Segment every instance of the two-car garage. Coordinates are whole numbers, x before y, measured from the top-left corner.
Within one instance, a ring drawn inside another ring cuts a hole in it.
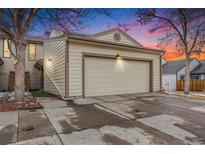
[[[161,51],[156,49],[152,49],[144,47],[138,42],[119,29],[114,29],[95,35],[85,35],[71,34],[65,37],[59,38],[53,38],[44,43],[45,48],[44,59],[45,64],[44,65],[45,70],[44,77],[44,87],[46,91],[61,95],[63,99],[68,99],[97,96],[127,94],[138,93],[157,92],[161,90],[161,65],[160,63]]]
[[[151,73],[152,69],[152,61],[148,59],[133,58],[121,57],[119,55],[115,56],[97,55],[85,55],[84,60],[84,96],[89,96],[112,95],[122,94],[137,93],[141,93],[148,92],[152,91],[151,83],[152,83]]]

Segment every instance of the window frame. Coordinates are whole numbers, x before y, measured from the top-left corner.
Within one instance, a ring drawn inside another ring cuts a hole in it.
[[[3,58],[11,58],[11,50],[10,52],[9,47],[8,49],[10,53],[10,56],[8,57],[5,56],[5,40],[7,44],[8,47],[8,44],[8,43],[6,39],[3,39]],[[11,41],[11,45],[12,47],[12,43]],[[10,40],[9,39],[9,41],[10,41]]]
[[[201,80],[201,76],[199,75],[191,75],[191,80]],[[198,77],[198,79],[195,78]]]
[[[28,48],[28,61],[36,61],[36,44],[34,43],[29,43]],[[31,60],[30,57],[30,47],[31,45],[35,45],[35,58]]]

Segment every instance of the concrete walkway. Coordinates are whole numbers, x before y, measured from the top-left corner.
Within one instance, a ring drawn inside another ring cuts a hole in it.
[[[65,101],[59,100],[56,98],[38,98],[44,109],[34,111],[0,112],[0,144],[205,144],[205,101],[196,100],[161,94],[147,93],[149,94],[136,94],[112,96],[105,96],[82,99],[75,99],[74,102],[69,104]]]

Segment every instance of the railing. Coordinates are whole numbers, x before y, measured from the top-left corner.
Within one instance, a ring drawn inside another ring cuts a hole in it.
[[[36,74],[32,73],[34,74],[30,74],[30,89],[33,90],[38,90],[43,88],[42,83],[43,82],[42,79],[42,75],[40,74]]]
[[[42,85],[42,76],[43,75],[39,74],[31,73],[33,74],[29,74],[30,78],[30,82],[29,89],[32,90],[38,90],[43,88]],[[10,83],[9,82],[9,74],[7,73],[0,73],[0,92],[3,91],[8,91],[9,89],[9,84],[12,84]]]
[[[190,91],[204,91],[205,89],[205,80],[190,80]],[[176,82],[177,87],[177,91],[183,91],[184,89],[184,80],[177,80],[177,84]]]
[[[3,91],[8,91],[8,81],[9,75],[5,73],[0,73],[0,92]]]

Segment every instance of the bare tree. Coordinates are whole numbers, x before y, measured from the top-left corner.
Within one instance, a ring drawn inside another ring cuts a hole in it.
[[[106,10],[101,9],[95,10],[97,9],[37,9],[33,8],[29,9],[14,8],[12,9],[0,9],[0,30],[4,35],[7,41],[8,47],[12,56],[15,58],[14,68],[15,70],[15,101],[24,101],[25,85],[24,81],[25,75],[25,53],[28,41],[28,32],[34,29],[36,23],[38,22],[51,25],[51,28],[55,27],[56,28],[60,28],[67,32],[71,29],[80,27],[81,23],[81,18],[90,15],[88,14],[104,13],[106,14]],[[13,50],[11,43],[14,43],[15,49]]]
[[[3,33],[6,38],[8,46],[9,49],[11,54],[15,59],[14,70],[15,68],[15,97],[16,101],[20,101],[24,100],[24,84],[25,64],[25,52],[27,44],[27,34],[34,17],[35,17],[39,10],[40,9],[0,9],[0,31],[3,32]],[[12,49],[11,42],[14,43],[15,47],[15,51]]]
[[[204,34],[205,26],[205,9],[186,9],[181,8],[177,9],[139,9],[137,12],[137,21],[143,25],[150,24],[152,24],[152,28],[149,30],[153,32],[161,30],[161,31],[165,32],[165,36],[159,40],[158,46],[164,49],[170,44],[175,44],[176,48],[177,51],[185,55],[185,75],[184,94],[189,94],[190,71],[190,59],[192,55],[197,54],[201,54],[203,51],[205,43],[205,32]]]

